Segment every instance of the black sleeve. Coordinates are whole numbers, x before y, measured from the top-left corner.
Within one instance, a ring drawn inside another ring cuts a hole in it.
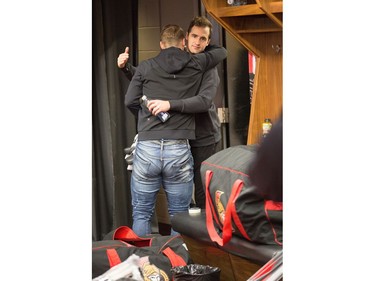
[[[131,80],[135,73],[137,68],[129,63],[127,62],[123,68],[121,68],[122,71],[125,75],[129,81]]]
[[[130,83],[126,93],[125,96],[125,106],[129,108],[130,111],[134,114],[137,119],[138,116],[138,112],[141,108],[140,99],[142,96],[143,91],[142,64],[140,64],[140,65],[137,69]]]
[[[174,100],[170,100],[170,110],[176,111],[184,113],[196,113],[207,112],[211,105],[213,100],[216,95],[218,86],[220,82],[220,78],[219,78],[217,69],[213,68],[205,72],[203,75],[200,87],[197,94],[193,97],[185,99]]]
[[[205,48],[205,49],[204,53],[194,54],[193,59],[198,61],[198,62],[201,66],[203,71],[205,71],[214,67],[222,61],[227,57],[227,50],[223,47],[222,47],[215,45],[210,45]]]

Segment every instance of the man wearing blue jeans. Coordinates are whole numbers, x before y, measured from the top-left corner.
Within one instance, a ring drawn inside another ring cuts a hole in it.
[[[159,103],[160,107],[156,113],[169,110],[178,111],[185,113],[195,113],[196,125],[195,133],[197,138],[189,141],[194,161],[194,197],[196,206],[205,209],[205,190],[200,175],[201,162],[217,152],[219,143],[221,139],[220,123],[213,100],[216,95],[220,81],[217,69],[213,68],[208,70],[204,73],[199,91],[195,97],[182,100],[176,100],[170,101],[165,108],[162,104],[169,101],[164,101],[154,100],[150,102],[150,108],[154,103]],[[186,50],[193,54],[201,53],[209,44],[211,40],[212,30],[212,24],[206,17],[198,16],[192,19],[189,25],[186,35]],[[129,55],[129,49],[127,46],[124,53],[120,54],[117,60],[118,66],[130,81],[137,68],[128,63]]]
[[[133,213],[133,230],[139,235],[145,235],[151,233],[150,219],[153,213],[157,194],[161,185],[164,187],[167,196],[169,216],[188,210],[191,200],[193,188],[193,162],[188,139],[195,139],[195,120],[194,115],[170,110],[170,118],[164,123],[156,116],[166,105],[161,101],[171,101],[185,99],[195,96],[199,88],[203,73],[208,69],[215,67],[219,62],[226,58],[226,50],[221,47],[210,46],[205,53],[198,54],[193,56],[184,51],[185,40],[183,30],[175,25],[169,25],[162,30],[160,46],[162,50],[158,56],[140,63],[135,73],[125,96],[125,104],[138,118],[138,141],[135,151],[131,181]],[[144,93],[151,100],[159,99],[147,107],[140,104],[140,99]],[[177,234],[172,228],[171,235]]]

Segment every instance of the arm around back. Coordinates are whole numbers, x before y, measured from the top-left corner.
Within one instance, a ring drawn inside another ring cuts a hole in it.
[[[217,45],[210,45],[205,48],[205,52],[194,55],[194,58],[200,60],[202,66],[202,70],[205,71],[214,67],[217,65],[227,57],[227,50],[223,47],[221,47]]]
[[[211,106],[213,100],[216,95],[218,86],[220,82],[220,79],[218,75],[218,72],[216,68],[208,69],[204,74],[202,78],[200,87],[198,92],[196,96],[190,98],[178,100],[170,100],[170,109],[176,111],[184,113],[198,113],[207,112]]]

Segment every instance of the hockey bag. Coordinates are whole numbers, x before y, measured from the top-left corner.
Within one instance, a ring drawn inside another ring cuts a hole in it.
[[[218,152],[202,162],[201,167],[202,182],[205,183],[206,193],[206,224],[211,240],[222,246],[229,242],[233,234],[253,242],[265,244],[275,244],[282,245],[282,202],[276,202],[262,198],[259,193],[255,192],[256,188],[251,179],[250,168],[255,158],[259,145],[240,145],[227,148]]]
[[[93,242],[92,251],[92,279],[101,275],[112,267],[124,261],[134,254],[141,257],[141,264],[139,265],[144,278],[152,279],[151,277],[156,276],[162,278],[159,280],[172,280],[171,268],[177,266],[184,266],[192,262],[184,241],[180,235],[174,236],[170,236],[152,235],[144,237],[140,237],[135,234],[132,229],[126,226],[122,226],[106,235],[102,241],[97,241]]]

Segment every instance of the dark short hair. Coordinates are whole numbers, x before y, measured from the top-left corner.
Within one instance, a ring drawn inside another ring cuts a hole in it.
[[[162,42],[174,45],[184,38],[184,33],[183,29],[179,26],[174,24],[169,24],[165,26],[164,26],[160,34],[160,41],[162,41]]]
[[[197,16],[193,18],[190,23],[187,31],[188,33],[189,34],[194,26],[201,27],[209,27],[209,39],[211,38],[212,30],[212,24],[206,17],[202,16]]]

